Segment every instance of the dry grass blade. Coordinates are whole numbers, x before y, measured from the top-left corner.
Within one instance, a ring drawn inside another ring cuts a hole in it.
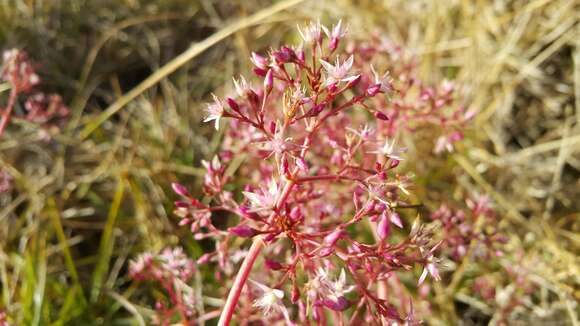
[[[141,326],[145,326],[146,325],[145,321],[143,317],[139,312],[137,308],[133,304],[120,294],[117,293],[112,291],[107,292],[108,296],[109,295],[119,303],[132,314],[132,315],[136,320],[137,324]]]
[[[214,34],[203,41],[193,45],[187,50],[172,60],[124,95],[112,104],[102,113],[88,123],[83,129],[80,134],[80,138],[84,139],[88,136],[104,122],[135,98],[170,74],[207,49],[223,40],[233,34],[241,30],[256,24],[265,19],[279,12],[303,2],[305,0],[291,0],[289,1],[284,1],[262,10],[246,18],[243,18]]]

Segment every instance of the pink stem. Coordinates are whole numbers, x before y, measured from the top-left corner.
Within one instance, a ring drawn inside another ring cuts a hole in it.
[[[233,286],[230,290],[218,322],[218,326],[228,326],[230,323],[242,290],[248,278],[254,264],[264,245],[264,242],[261,236],[257,236],[253,241],[248,253],[245,258],[235,279]],[[277,209],[283,205],[295,184],[294,182],[290,181],[286,183],[286,184],[276,204]],[[276,214],[274,211],[271,216]]]
[[[234,284],[229,293],[223,310],[219,319],[218,326],[225,326],[229,325],[233,315],[234,309],[240,296],[242,290],[246,282],[253,265],[259,254],[264,244],[264,243],[261,237],[257,237],[253,242],[246,257],[245,258],[235,280]]]
[[[17,88],[12,88],[8,102],[7,106],[4,111],[1,118],[0,125],[0,136],[1,136],[9,121],[16,99],[18,93],[16,89]]]

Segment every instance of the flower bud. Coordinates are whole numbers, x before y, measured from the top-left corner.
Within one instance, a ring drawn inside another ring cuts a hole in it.
[[[366,91],[367,96],[373,97],[379,93],[381,88],[381,85],[379,84],[375,84],[370,86],[369,86]]]
[[[334,52],[338,46],[339,42],[339,38],[335,37],[333,38],[332,38],[329,44],[329,48],[330,52]]]
[[[381,217],[377,226],[377,234],[380,240],[382,241],[386,239],[389,236],[390,232],[390,223],[386,213],[384,212],[381,216]]]
[[[327,235],[324,239],[324,244],[329,247],[330,247],[334,246],[339,239],[343,236],[344,232],[345,231],[338,229],[340,230],[336,230]]]
[[[310,109],[309,111],[305,113],[303,117],[315,117],[319,115],[324,109],[325,107],[325,103],[320,103],[322,104],[319,104]]]
[[[323,247],[319,252],[319,257],[324,258],[322,257],[326,257],[330,255],[334,252],[334,249],[331,247]]]
[[[229,97],[227,98],[227,102],[230,108],[236,112],[240,112],[240,109],[238,104],[233,98]]]
[[[294,285],[291,294],[291,302],[294,304],[296,304],[300,298],[300,291],[297,285],[295,283]]]
[[[359,73],[353,80],[349,81],[346,87],[348,89],[354,88],[361,80],[361,76]]]
[[[271,243],[270,242],[276,239],[276,237],[279,233],[278,233],[273,232],[268,234],[264,237],[264,241],[267,243]]]
[[[301,158],[296,159],[296,161],[297,166],[303,171],[303,172],[308,173],[309,170],[308,165],[305,159]]]
[[[240,206],[239,209],[240,214],[245,218],[251,219],[254,220],[261,220],[261,219],[260,215],[255,212],[253,212],[246,206]]]
[[[258,233],[257,230],[252,228],[247,225],[243,224],[245,225],[239,225],[228,229],[229,232],[234,235],[241,237],[247,238],[255,236]]]
[[[273,74],[273,70],[271,69],[269,69],[266,74],[264,81],[264,85],[265,93],[268,94],[272,91],[274,81]]]
[[[301,49],[300,49],[297,54],[297,60],[302,63],[305,62],[305,52]]]
[[[403,224],[399,215],[397,212],[392,212],[388,215],[390,215],[390,221],[398,227],[401,228],[403,228]]]
[[[253,68],[252,71],[253,71],[255,75],[262,77],[266,76],[267,70],[258,68]]]
[[[190,195],[186,187],[178,183],[172,183],[171,185],[174,192],[179,195],[185,197],[190,197]]]
[[[177,208],[186,208],[190,206],[185,202],[180,200],[179,200],[174,202],[174,206]]]
[[[385,114],[383,112],[377,111],[374,114],[374,116],[378,119],[386,121],[389,120],[389,117]]]
[[[254,52],[252,52],[251,55],[251,60],[255,67],[265,71],[268,67],[268,60],[264,57]]]
[[[204,254],[197,259],[197,264],[204,264],[209,262],[212,256],[212,254],[211,253],[207,253],[205,254]]]
[[[268,259],[265,259],[265,266],[269,269],[276,271],[281,270],[283,267],[283,265],[276,261]]]
[[[287,63],[292,61],[296,58],[296,54],[294,50],[288,47],[284,46],[280,48],[280,50],[272,52],[272,56],[275,58],[278,63],[282,64]]]
[[[333,83],[329,85],[328,84],[327,91],[330,93],[335,93],[337,89],[337,83]]]
[[[303,218],[302,212],[301,211],[299,207],[296,206],[292,208],[289,215],[291,220],[296,223],[297,222],[301,221]]]
[[[322,305],[323,305],[332,310],[337,311],[343,311],[347,309],[351,304],[347,299],[342,296],[341,296],[336,299],[337,300],[325,299],[322,301]]]

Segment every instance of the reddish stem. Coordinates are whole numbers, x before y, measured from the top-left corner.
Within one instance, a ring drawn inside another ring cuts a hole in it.
[[[233,286],[230,290],[218,322],[218,326],[228,326],[230,323],[242,290],[248,278],[254,264],[264,245],[263,237],[257,236],[253,241],[248,253],[245,258],[235,279]],[[287,182],[280,195],[276,204],[276,210],[282,206],[288,197],[295,184],[293,181]],[[276,212],[272,212],[272,216],[276,214]]]
[[[229,293],[218,323],[218,326],[225,326],[229,325],[233,315],[234,309],[240,296],[242,290],[246,282],[253,265],[259,254],[264,244],[264,243],[261,237],[254,238],[254,240],[249,250],[235,279],[234,284]]]
[[[17,88],[12,88],[8,102],[6,107],[2,115],[0,123],[0,136],[1,136],[9,121],[16,99],[18,93],[16,89]]]

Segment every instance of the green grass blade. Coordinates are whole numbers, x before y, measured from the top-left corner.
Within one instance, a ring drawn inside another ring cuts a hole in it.
[[[113,231],[123,197],[124,193],[124,180],[119,179],[112,203],[108,215],[106,224],[102,235],[100,244],[97,264],[93,276],[93,281],[90,301],[94,302],[99,298],[104,278],[108,270],[110,261],[112,254],[115,240],[113,236]]]

